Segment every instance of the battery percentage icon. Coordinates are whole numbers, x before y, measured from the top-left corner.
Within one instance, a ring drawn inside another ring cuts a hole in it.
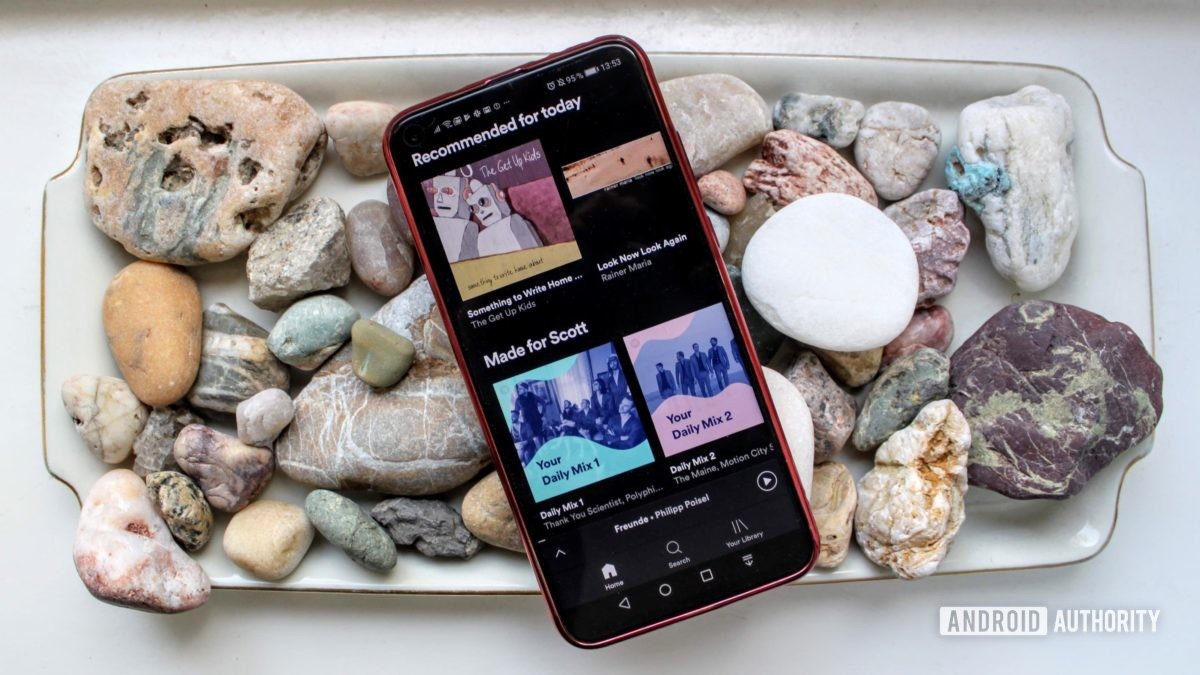
[[[599,71],[598,67],[588,67],[583,72],[584,77],[588,77],[598,73]]]

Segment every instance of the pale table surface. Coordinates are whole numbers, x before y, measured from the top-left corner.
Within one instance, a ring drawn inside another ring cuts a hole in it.
[[[1197,402],[1198,364],[1188,356],[1200,319],[1197,291],[1200,224],[1193,211],[1199,147],[1195,120],[1200,101],[1200,11],[1191,3],[1036,2],[1032,0],[938,3],[837,0],[729,2],[505,2],[481,8],[456,0],[416,3],[217,1],[141,5],[134,2],[0,3],[0,88],[3,92],[0,227],[4,237],[2,353],[9,359],[0,387],[6,465],[0,476],[0,644],[4,672],[286,672],[772,672],[975,672],[1174,671],[1194,668],[1199,646],[1196,526],[1187,514],[1195,502],[1197,473],[1186,431]],[[201,610],[170,618],[109,607],[90,598],[75,574],[69,554],[78,508],[71,494],[47,475],[41,462],[38,401],[39,227],[43,184],[74,155],[81,109],[90,90],[104,78],[125,71],[329,57],[435,53],[552,51],[603,33],[626,33],[652,51],[752,51],[1024,61],[1063,65],[1084,76],[1097,91],[1115,150],[1146,173],[1157,312],[1157,356],[1166,374],[1166,410],[1152,455],[1134,467],[1125,482],[1118,527],[1107,551],[1086,564],[1047,570],[781,589],[607,650],[582,652],[559,640],[538,597],[383,597],[219,591]],[[937,635],[938,607],[945,605],[1042,605],[1051,608],[1145,608],[1162,610],[1156,635],[1052,635],[1041,638],[948,638]]]

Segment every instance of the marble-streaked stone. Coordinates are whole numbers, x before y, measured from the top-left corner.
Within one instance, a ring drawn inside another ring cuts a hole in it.
[[[278,361],[267,346],[268,331],[221,303],[216,303],[204,311],[201,362],[196,380],[187,398],[193,406],[219,412],[234,413],[239,403],[266,389],[275,388],[287,390],[290,380],[290,374],[286,366]]]

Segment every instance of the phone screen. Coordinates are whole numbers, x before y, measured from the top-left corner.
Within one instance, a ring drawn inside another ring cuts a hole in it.
[[[409,115],[393,125],[388,141],[404,194],[469,377],[515,498],[555,613],[565,631],[578,642],[596,642],[693,611],[795,574],[814,558],[812,532],[761,391],[754,358],[743,340],[708,236],[645,71],[632,48],[620,43],[602,43],[566,58],[507,76]]]

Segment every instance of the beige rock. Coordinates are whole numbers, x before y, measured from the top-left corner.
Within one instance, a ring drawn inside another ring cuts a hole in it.
[[[462,515],[465,526],[476,537],[486,543],[509,550],[524,553],[520,532],[497,472],[493,471],[475,484],[464,497],[462,508]]]
[[[786,377],[768,367],[763,367],[763,374],[801,482],[806,492],[811,488],[813,475],[814,435],[812,419],[806,401],[797,388]]]
[[[238,566],[257,577],[271,581],[282,579],[294,571],[309,549],[314,538],[315,531],[302,507],[290,503],[274,500],[261,500],[251,504],[233,516],[226,528],[222,542],[225,553]]]
[[[364,177],[387,172],[387,167],[383,155],[381,142],[388,122],[402,110],[390,104],[368,101],[349,101],[335,104],[327,111],[325,121],[329,136],[333,140],[335,149],[347,171],[356,176]]]
[[[837,568],[847,556],[852,536],[853,521],[857,502],[857,492],[853,476],[845,465],[835,462],[827,462],[814,467],[812,490],[808,493],[810,506],[820,537],[820,553],[816,566],[824,568]]]
[[[881,366],[883,347],[874,349],[851,352],[842,352],[812,348],[830,373],[843,385],[854,388],[867,384],[875,377]]]
[[[742,152],[758,144],[771,128],[771,114],[769,106],[756,91],[745,82],[732,75],[716,73],[708,73],[677,78],[661,83],[661,90],[672,120],[695,174],[702,175],[712,171]]]
[[[63,404],[73,420],[77,430],[93,454],[106,463],[113,464],[121,463],[128,457],[135,441],[145,425],[149,411],[136,397],[125,382],[117,378],[80,374],[68,378],[63,384],[61,393]]]
[[[878,206],[878,199],[873,187],[852,164],[829,145],[789,129],[782,129],[767,134],[763,141],[761,158],[754,160],[746,170],[743,180],[748,192],[766,194],[780,207],[809,195],[832,192],[848,194],[859,198],[874,206]]]
[[[147,260],[189,265],[226,260],[242,252],[314,179],[323,157],[326,141],[324,127],[315,111],[298,94],[279,84],[253,81],[120,79],[103,83],[90,97],[83,117],[88,169],[84,197],[95,225],[134,255]]]
[[[150,406],[161,406],[174,403],[185,395],[195,379],[200,364],[202,315],[199,290],[195,281],[182,269],[157,263],[137,261],[124,268],[110,282],[103,299],[103,321],[109,347],[129,387],[140,400]]]
[[[951,400],[928,403],[909,426],[893,434],[876,452],[874,468],[863,477],[859,484],[855,526],[857,540],[867,557],[877,564],[889,567],[902,579],[916,579],[932,574],[944,558],[964,519],[964,497],[967,490],[967,461],[971,433],[965,418]]]
[[[745,207],[747,198],[745,188],[735,175],[725,170],[717,170],[698,178],[698,187],[702,198],[705,204],[722,215],[732,215],[738,213]]]

